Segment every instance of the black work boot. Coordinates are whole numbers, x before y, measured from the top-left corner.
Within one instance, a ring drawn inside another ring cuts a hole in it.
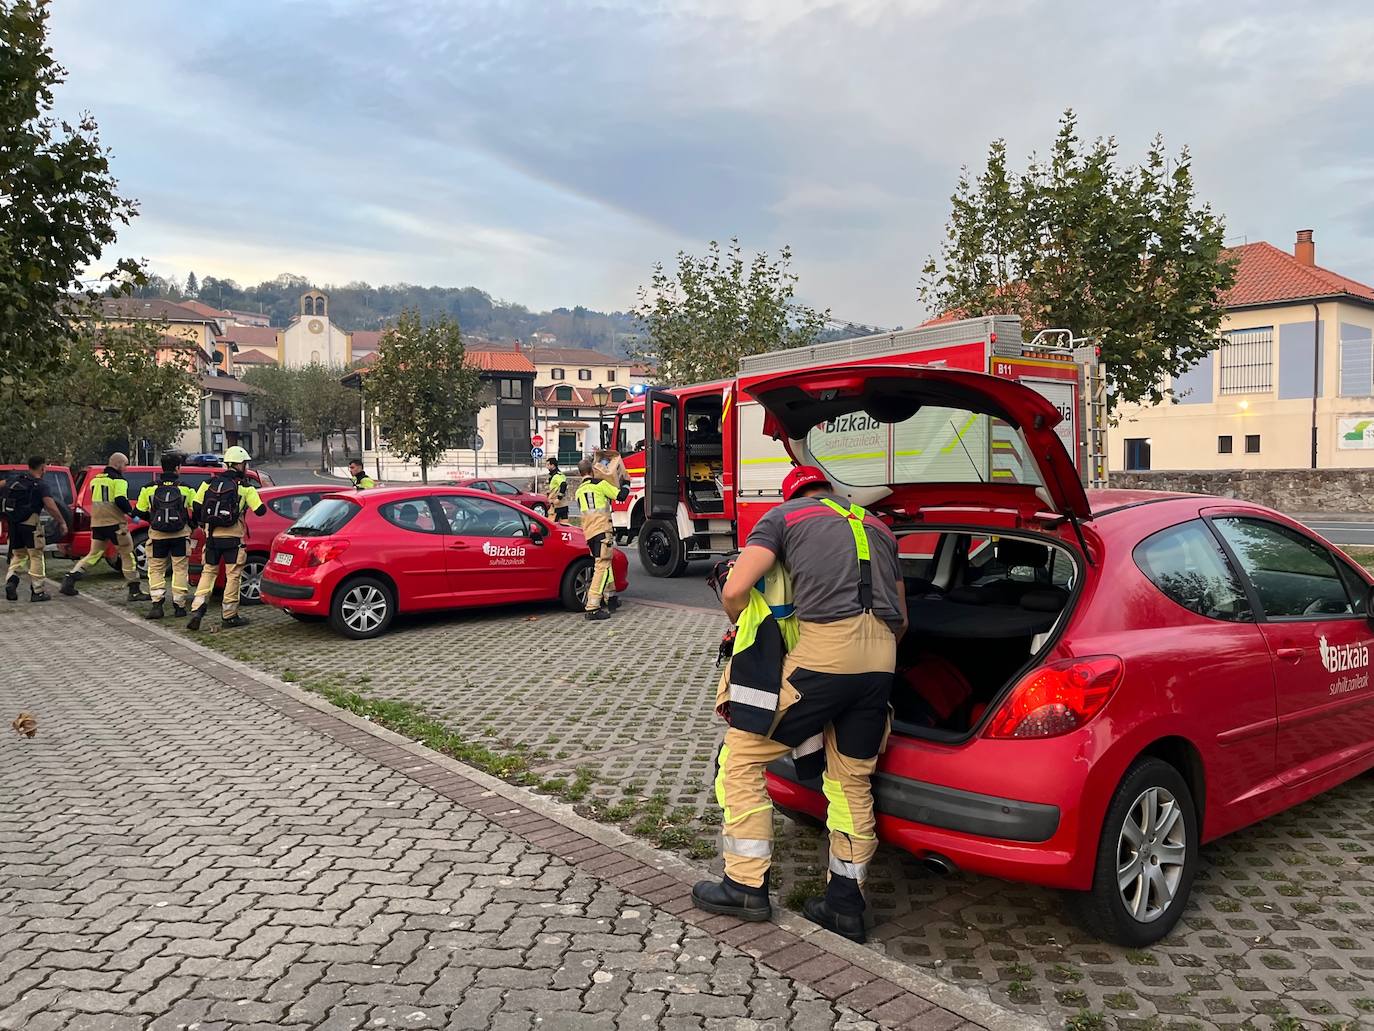
[[[51,596],[47,594],[45,590],[39,590],[31,587],[30,602],[46,602],[51,600]]]
[[[8,601],[18,601],[18,593],[19,579],[16,575],[7,578],[5,585],[5,596]]]
[[[174,601],[173,606],[173,613],[175,617],[185,617],[187,614],[187,609],[184,605],[176,604]]]
[[[803,904],[803,913],[807,918],[828,930],[861,944],[866,943],[866,932],[862,914],[851,914],[839,913],[831,909],[824,896],[817,896],[805,900]]]
[[[139,581],[128,582],[128,601],[132,602],[137,601],[146,601],[151,600],[151,596],[142,591],[141,585]]]
[[[64,576],[58,591],[65,596],[77,596],[76,582],[82,578],[85,574],[78,572],[70,572]]]
[[[164,604],[162,600],[158,600],[153,602],[145,618],[151,620],[160,620],[164,618]]]
[[[190,617],[186,625],[186,629],[193,631],[199,631],[204,614],[204,608],[192,609]]]
[[[599,608],[592,610],[587,610],[583,617],[588,621],[598,621],[610,619],[610,613],[604,608]]]
[[[692,888],[692,898],[696,907],[708,912],[732,916],[745,921],[756,922],[767,921],[771,916],[771,906],[766,888],[754,889],[735,884],[727,878],[721,881],[700,881]]]
[[[222,628],[235,628],[249,625],[249,620],[241,615],[235,614],[228,617],[222,618],[221,625]]]
[[[620,609],[622,602],[618,596],[613,596],[608,599],[606,604],[609,611],[613,613]]]

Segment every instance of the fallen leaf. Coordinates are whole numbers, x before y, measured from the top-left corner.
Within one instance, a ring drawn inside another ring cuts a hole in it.
[[[32,739],[36,734],[38,724],[36,716],[27,712],[21,712],[12,722],[12,727],[17,734]]]

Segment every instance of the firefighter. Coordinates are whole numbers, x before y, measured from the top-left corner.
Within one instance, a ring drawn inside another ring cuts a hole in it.
[[[371,489],[377,486],[376,480],[366,474],[361,459],[352,459],[347,466],[355,488],[359,490]]]
[[[147,566],[149,588],[152,604],[146,618],[155,620],[164,618],[164,599],[169,561],[171,566],[171,589],[174,616],[187,616],[186,604],[189,594],[188,542],[193,525],[193,507],[197,492],[179,481],[178,468],[186,462],[186,455],[176,452],[167,452],[161,456],[161,473],[157,482],[144,487],[140,492],[136,508],[141,517],[149,522],[149,556]]]
[[[77,595],[76,583],[86,575],[86,571],[105,555],[108,543],[113,542],[120,560],[119,569],[126,581],[129,601],[150,600],[150,596],[142,592],[132,539],[127,522],[134,512],[128,494],[128,486],[123,474],[129,458],[121,452],[110,455],[104,470],[91,481],[91,541],[88,554],[78,561],[65,576],[60,587],[60,593],[69,596]]]
[[[614,534],[611,519],[611,504],[618,500],[623,501],[629,494],[627,487],[617,488],[601,476],[599,468],[595,468],[589,459],[584,458],[579,463],[578,470],[582,479],[575,493],[581,517],[581,528],[595,563],[585,602],[585,619],[590,620],[605,620],[620,606],[619,598],[615,598],[612,559],[614,552]]]
[[[549,511],[556,523],[567,523],[569,516],[569,508],[567,496],[567,476],[561,472],[557,457],[550,457],[545,461],[549,476],[548,486],[546,495]]]
[[[17,601],[21,575],[27,565],[30,581],[30,602],[44,602],[51,600],[45,589],[45,530],[39,518],[45,509],[55,522],[58,538],[65,537],[67,525],[44,479],[46,461],[41,455],[28,458],[26,470],[8,484],[0,501],[0,511],[7,523],[10,552],[5,588],[6,600]]]
[[[905,632],[906,606],[895,538],[882,522],[837,497],[820,468],[799,465],[783,480],[784,503],[764,516],[751,533],[722,591],[722,604],[738,631],[720,707],[730,725],[718,758],[716,797],[724,812],[724,880],[699,882],[692,891],[698,908],[750,920],[767,920],[771,913],[767,887],[772,845],[772,807],[763,778],[766,766],[792,751],[800,773],[809,765],[818,773],[823,756],[823,789],[828,802],[830,858],[826,894],[804,902],[807,918],[855,941],[865,941],[863,882],[877,845],[870,778],[886,737],[897,640]],[[754,634],[775,612],[753,587],[780,572],[789,579],[796,636]]]
[[[250,455],[243,447],[235,445],[227,449],[224,456],[227,468],[223,473],[201,484],[194,498],[193,519],[205,528],[205,542],[201,572],[187,625],[190,630],[199,630],[214,586],[221,561],[225,563],[225,584],[222,597],[222,628],[247,626],[248,620],[238,614],[242,571],[247,557],[245,542],[247,531],[245,520],[247,512],[260,516],[267,511],[255,488],[245,481]]]

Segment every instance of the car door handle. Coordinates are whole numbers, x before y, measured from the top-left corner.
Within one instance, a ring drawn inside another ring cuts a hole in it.
[[[467,549],[469,546],[465,541],[456,541],[449,545],[450,549],[458,550],[461,549]]]
[[[1281,660],[1293,663],[1301,661],[1304,649],[1297,647],[1281,647],[1276,650],[1276,656]]]

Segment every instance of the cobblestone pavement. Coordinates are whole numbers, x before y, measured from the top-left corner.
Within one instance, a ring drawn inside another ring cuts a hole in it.
[[[1170,939],[1144,953],[1092,942],[1065,920],[1055,892],[969,876],[935,877],[902,852],[881,849],[869,885],[875,921],[872,948],[1007,1007],[1057,1026],[1145,1029],[1171,1026],[1321,1028],[1374,1025],[1374,777],[1367,777],[1206,848],[1190,911]],[[300,678],[342,678],[376,697],[409,699],[495,747],[522,747],[552,775],[587,765],[598,778],[592,789],[610,802],[665,791],[700,841],[708,841],[717,816],[710,792],[711,763],[720,730],[710,711],[716,674],[711,663],[722,622],[710,613],[631,605],[616,620],[592,627],[549,609],[447,616],[413,623],[381,640],[360,645],[340,640],[323,628],[294,625],[274,611],[252,609],[255,626],[204,641],[268,670]],[[779,818],[777,889],[792,902],[823,877],[823,838]]]
[[[0,748],[0,1028],[481,1028],[876,1029],[880,1026],[952,1031],[974,1026],[835,954],[772,925],[748,925],[692,910],[685,881],[605,846],[434,762],[280,690],[87,602],[0,607],[0,631],[10,643],[0,705],[37,714],[37,737],[6,736]]]

